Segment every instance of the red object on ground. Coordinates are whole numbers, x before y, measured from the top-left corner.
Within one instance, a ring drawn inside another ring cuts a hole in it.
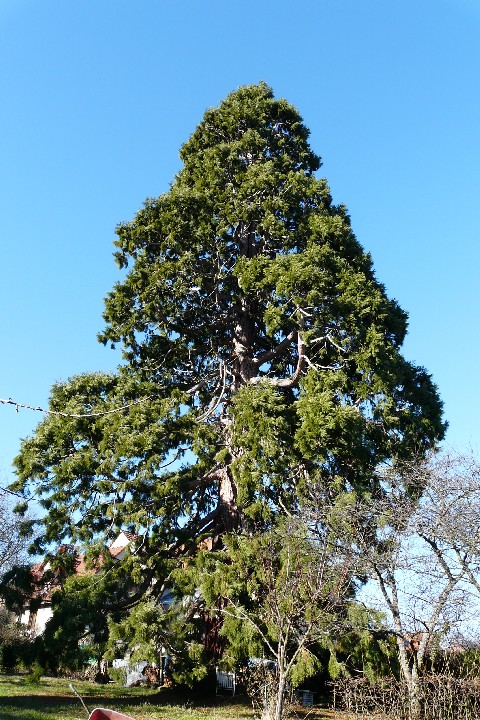
[[[89,720],[135,720],[131,716],[112,710],[107,709],[97,708],[89,715]]]

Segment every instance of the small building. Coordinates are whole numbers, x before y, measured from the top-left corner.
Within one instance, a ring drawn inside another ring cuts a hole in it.
[[[59,570],[52,571],[52,567],[50,561],[42,561],[31,566],[32,584],[35,589],[22,610],[18,620],[27,627],[32,637],[36,637],[42,634],[45,630],[47,623],[53,615],[52,604],[53,593],[61,588],[67,574]],[[85,555],[75,553],[75,547],[63,545],[59,549],[58,554],[69,552],[74,555],[74,575],[80,575],[94,574],[100,570],[103,562],[99,557],[97,570],[91,566],[87,567]],[[122,531],[110,546],[109,551],[112,557],[118,561],[122,560],[125,555],[127,548],[135,538],[133,534]]]

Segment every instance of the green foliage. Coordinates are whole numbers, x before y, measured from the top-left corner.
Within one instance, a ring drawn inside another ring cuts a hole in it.
[[[299,688],[304,682],[304,681],[318,673],[322,668],[320,660],[313,652],[306,648],[299,655],[290,672],[289,679],[293,688]]]
[[[204,678],[208,671],[208,658],[206,657],[204,645],[196,641],[201,635],[202,620],[188,599],[172,604],[167,610],[150,598],[139,602],[124,619],[118,622],[109,621],[109,641],[105,657],[112,660],[119,650],[122,656],[127,650],[132,663],[142,659],[161,667],[165,651],[170,659],[173,678],[177,683],[189,685]]]
[[[360,672],[372,683],[382,677],[391,676],[399,677],[399,668],[395,638],[386,625],[385,618],[383,614],[356,603],[350,603],[348,609],[348,618],[350,631],[344,634],[335,644],[335,661],[338,665],[337,657],[341,658],[340,671],[331,677],[335,679],[342,672],[353,674]]]
[[[147,202],[132,222],[118,226],[117,262],[129,271],[107,297],[102,342],[122,343],[125,362],[116,375],[97,373],[77,376],[52,388],[51,410],[77,415],[107,412],[134,402],[126,411],[92,417],[48,416],[32,438],[24,442],[17,462],[19,492],[32,486],[47,511],[45,541],[90,540],[103,532],[112,536],[123,526],[139,532],[148,527],[148,551],[154,556],[159,548],[194,537],[203,528],[200,518],[218,507],[218,480],[212,473],[220,459],[244,515],[252,516],[290,506],[302,488],[294,469],[302,466],[302,479],[307,484],[318,474],[347,486],[366,486],[374,482],[376,465],[381,461],[426,450],[443,434],[440,401],[427,373],[404,360],[399,351],[406,332],[406,316],[375,278],[370,258],[354,237],[345,207],[333,205],[326,182],[313,176],[321,163],[308,146],[308,132],[296,110],[262,84],[239,89],[207,114],[181,152],[184,165],[168,193]],[[299,356],[298,333],[306,346]]]
[[[329,676],[332,680],[336,680],[344,671],[344,665],[338,661],[336,654],[332,652],[329,659],[328,666],[328,672]]]
[[[122,656],[126,648],[132,649],[131,659],[133,663],[138,660],[145,660],[151,663],[158,663],[161,648],[164,643],[165,627],[165,613],[162,608],[152,601],[145,601],[137,604],[125,619],[119,623],[115,623],[111,620],[109,621],[110,627],[108,649],[106,655],[106,659],[114,659],[118,646],[122,647]]]
[[[294,510],[313,485],[321,484],[335,491],[379,491],[378,465],[425,452],[443,436],[442,405],[428,372],[402,358],[401,349],[407,327],[407,314],[392,300],[374,274],[371,259],[354,236],[345,206],[334,204],[326,181],[315,176],[321,162],[308,145],[309,133],[296,109],[262,83],[234,91],[219,107],[209,110],[181,151],[183,166],[167,193],[147,201],[132,221],[118,226],[116,261],[125,272],[106,299],[101,342],[122,347],[123,362],[116,373],[81,374],[52,387],[50,413],[23,444],[17,460],[16,493],[34,494],[45,510],[44,531],[35,548],[40,552],[51,543],[80,543],[102,553],[121,528],[141,535],[141,551],[124,559],[122,573],[140,588],[162,587],[176,566],[184,567],[186,557],[193,559],[208,537],[217,548],[225,531],[269,527],[276,518]]]
[[[29,670],[28,674],[25,676],[24,681],[26,685],[41,685],[41,678],[44,673],[44,669],[38,661],[35,661]]]
[[[0,605],[0,672],[10,672],[14,670],[22,660],[28,656],[31,643],[27,630],[21,623],[17,622],[15,615],[8,610],[5,606]]]
[[[279,523],[275,528],[254,535],[236,534],[224,536],[225,549],[221,552],[207,554],[204,561],[201,589],[207,606],[217,606],[217,611],[223,618],[222,634],[229,639],[225,660],[232,667],[251,658],[265,658],[274,661],[293,687],[321,669],[321,664],[315,651],[316,647],[337,636],[344,624],[345,606],[351,594],[348,556],[343,547],[326,531],[322,538],[313,536],[305,524],[298,520],[289,519]]]
[[[24,607],[27,605],[37,589],[35,580],[28,565],[23,565],[19,566],[15,566],[5,573],[0,581],[0,596],[8,610],[20,615]]]
[[[44,662],[53,670],[80,670],[86,666],[90,658],[102,659],[108,637],[108,619],[104,609],[109,597],[109,585],[101,575],[75,575],[66,579],[61,588],[54,592],[52,599],[53,616],[47,623],[42,639],[42,651]]]

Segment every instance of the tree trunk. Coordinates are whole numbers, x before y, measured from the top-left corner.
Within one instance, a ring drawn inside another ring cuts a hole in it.
[[[420,682],[416,666],[414,664],[410,676],[410,681],[408,685],[409,701],[409,716],[410,720],[420,720],[422,713],[422,700]]]
[[[252,357],[252,346],[254,338],[254,323],[248,302],[243,298],[239,305],[237,315],[237,322],[234,332],[233,348],[234,368],[236,373],[235,390],[248,383],[251,378],[256,375],[257,369]]]
[[[272,720],[281,720],[283,713],[285,696],[286,682],[286,674],[280,671],[279,675],[277,693],[273,718]]]
[[[406,649],[403,637],[397,637],[397,645],[401,671],[407,687],[409,708],[409,720],[420,720],[422,713],[422,702],[420,682],[416,658],[413,658],[413,666],[410,665],[410,661]]]
[[[237,529],[239,525],[239,511],[236,503],[237,489],[233,478],[228,468],[224,468],[221,473],[219,485],[219,505],[221,512],[222,520],[225,532],[229,532]]]

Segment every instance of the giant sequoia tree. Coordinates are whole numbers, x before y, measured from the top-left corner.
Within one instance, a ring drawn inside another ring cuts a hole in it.
[[[441,401],[428,373],[401,357],[408,317],[375,278],[370,257],[355,239],[345,207],[333,204],[326,181],[315,176],[321,162],[308,146],[308,132],[296,110],[284,100],[277,100],[264,83],[234,91],[218,108],[210,110],[180,152],[183,165],[168,192],[146,203],[132,221],[118,226],[116,261],[125,272],[106,300],[105,327],[99,338],[105,344],[122,345],[124,361],[115,374],[84,374],[53,386],[49,414],[22,446],[17,462],[17,492],[35,493],[46,510],[44,542],[66,541],[99,546],[123,527],[141,535],[136,554],[125,559],[140,592],[170,571],[172,559],[194,553],[206,538],[216,545],[228,530],[267,527],[275,517],[295,508],[300,498],[320,482],[324,488],[375,492],[380,486],[376,472],[381,464],[425,452],[442,436]]]

